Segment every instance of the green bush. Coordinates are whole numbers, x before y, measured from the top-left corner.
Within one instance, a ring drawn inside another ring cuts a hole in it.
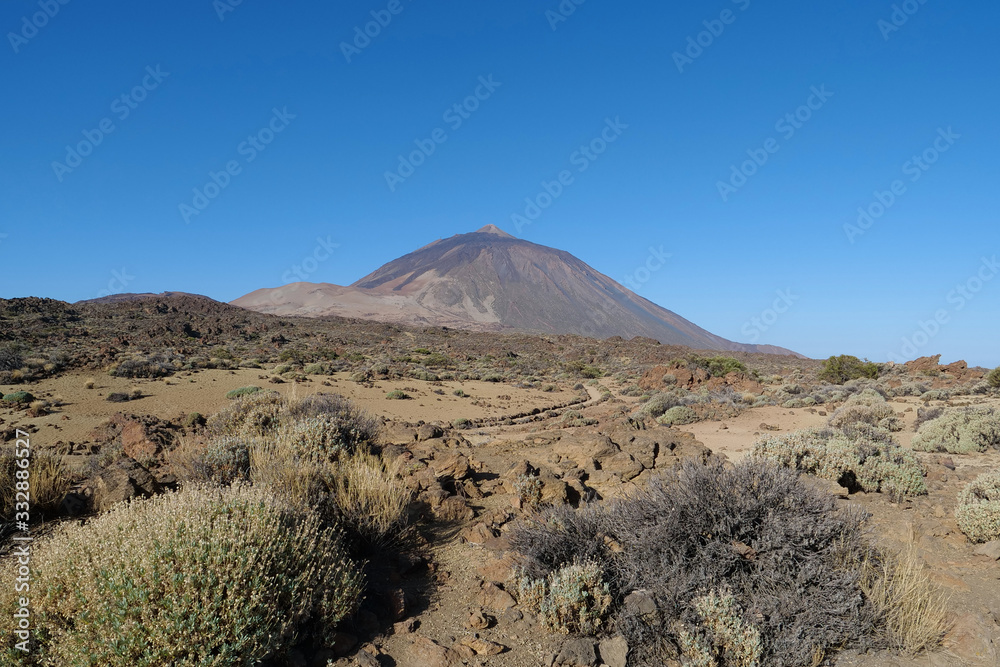
[[[722,356],[715,356],[713,357],[695,357],[694,361],[699,367],[703,368],[713,377],[723,377],[734,372],[743,373],[747,373],[747,366],[735,358]]]
[[[820,380],[835,384],[841,385],[851,380],[862,378],[877,379],[881,370],[878,364],[866,360],[862,361],[854,356],[846,355],[832,356],[823,362],[820,370],[817,375]]]
[[[122,402],[127,402],[132,399],[129,393],[123,392],[112,392],[107,396],[105,400],[109,402],[119,403]]]
[[[261,387],[255,386],[247,386],[231,390],[226,393],[226,399],[235,399],[262,391]]]
[[[912,449],[919,451],[963,454],[984,452],[992,448],[1000,448],[1000,412],[992,408],[975,408],[971,407],[946,412],[943,416],[921,424],[912,441]]]
[[[403,400],[411,398],[407,393],[401,390],[392,390],[386,394],[386,399],[391,400]]]
[[[4,395],[2,400],[7,403],[28,404],[35,400],[35,397],[30,392],[24,391],[16,391],[11,393]]]
[[[1000,539],[1000,471],[982,474],[965,487],[960,494],[955,515],[960,528],[972,542],[985,542]]]
[[[921,495],[927,493],[923,468],[913,453],[901,447],[884,431],[865,425],[857,425],[841,431],[818,429],[806,429],[779,435],[762,437],[754,443],[753,456],[773,461],[782,466],[834,481],[852,491],[883,492],[896,499],[908,495]]]
[[[992,388],[1000,388],[1000,367],[997,367],[987,374],[986,379],[987,384]]]
[[[456,418],[452,423],[453,428],[461,430],[469,429],[473,427],[473,422],[466,418]]]
[[[123,667],[247,665],[285,654],[294,640],[309,636],[330,642],[338,624],[356,609],[362,590],[363,575],[342,549],[340,534],[321,526],[316,514],[304,513],[278,500],[267,489],[190,487],[180,491],[122,505],[84,525],[64,524],[49,538],[34,544],[32,608],[37,644],[29,659],[37,664],[88,665]],[[0,622],[7,647],[12,646],[12,621],[16,603],[12,585],[0,590]],[[16,560],[8,559],[3,568],[3,581],[13,581]]]
[[[697,413],[691,408],[687,406],[676,406],[669,409],[658,418],[657,422],[664,425],[681,425],[693,423],[699,420]]]

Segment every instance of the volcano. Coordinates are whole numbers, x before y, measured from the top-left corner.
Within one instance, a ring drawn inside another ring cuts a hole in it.
[[[510,330],[559,334],[575,334],[598,338],[641,336],[698,349],[795,354],[781,347],[735,343],[710,333],[682,317],[638,295],[566,252],[519,239],[490,224],[474,232],[440,239],[388,263],[349,286],[303,282],[256,290],[233,301],[233,305],[264,313],[317,317],[334,315],[406,324],[484,330]]]

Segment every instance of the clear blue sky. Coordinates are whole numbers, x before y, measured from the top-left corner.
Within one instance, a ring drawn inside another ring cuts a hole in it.
[[[894,18],[893,2],[712,1],[685,3],[550,0],[491,2],[382,0],[339,3],[187,0],[169,3],[8,0],[0,5],[0,84],[4,93],[0,163],[0,297],[39,295],[74,301],[110,291],[191,291],[228,301],[254,289],[300,279],[345,284],[428,242],[493,223],[527,240],[567,250],[618,281],[630,277],[639,293],[726,338],[782,345],[815,357],[848,352],[878,360],[935,353],[987,366],[1000,365],[1000,275],[982,261],[1000,254],[997,214],[1000,125],[997,121],[1000,6],[992,2],[907,1]],[[511,220],[565,170],[568,186],[529,225]],[[397,157],[418,150],[415,139],[435,151],[410,173]],[[876,190],[890,205],[854,231],[860,206],[879,212]],[[781,313],[769,313],[780,291],[791,291]],[[764,165],[746,164],[747,181],[731,172],[755,155]]]

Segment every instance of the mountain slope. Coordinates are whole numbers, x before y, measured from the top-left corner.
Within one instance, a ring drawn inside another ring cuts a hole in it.
[[[738,344],[715,335],[627,289],[569,253],[518,239],[490,225],[475,232],[439,240],[386,264],[348,287],[325,284],[297,283],[273,289],[258,290],[233,301],[234,305],[273,314],[318,316],[333,315],[417,324],[491,330],[510,329],[556,333],[571,333],[600,338],[645,336],[666,343],[705,349],[790,353],[779,347]]]

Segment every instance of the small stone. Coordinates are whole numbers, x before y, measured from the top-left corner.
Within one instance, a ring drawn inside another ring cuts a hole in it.
[[[597,663],[597,656],[595,650],[595,644],[594,640],[586,638],[577,638],[569,640],[565,643],[553,663],[553,667],[594,667]]]
[[[482,630],[490,627],[491,623],[490,617],[481,610],[475,610],[470,616],[467,622],[469,628],[477,630]]]
[[[380,664],[373,654],[362,648],[354,657],[354,662],[359,667],[380,667]]]
[[[502,611],[514,606],[516,602],[512,596],[507,592],[491,582],[486,582],[482,587],[479,596],[479,603],[484,607],[498,611]]]
[[[624,637],[619,635],[614,637],[601,640],[599,646],[600,661],[608,667],[626,667],[629,649],[627,641]]]
[[[637,590],[627,595],[624,601],[626,608],[636,615],[643,616],[654,615],[657,611],[656,603],[651,593],[645,590]]]
[[[985,556],[993,560],[1000,560],[1000,540],[994,540],[980,545],[974,550],[974,554]]]
[[[467,637],[460,640],[459,644],[470,648],[474,651],[475,655],[496,655],[503,652],[507,648],[500,644],[478,637]]]
[[[418,664],[424,667],[452,667],[461,663],[462,657],[454,650],[447,648],[428,638],[416,635],[410,647],[411,656],[415,660],[410,664]]]

